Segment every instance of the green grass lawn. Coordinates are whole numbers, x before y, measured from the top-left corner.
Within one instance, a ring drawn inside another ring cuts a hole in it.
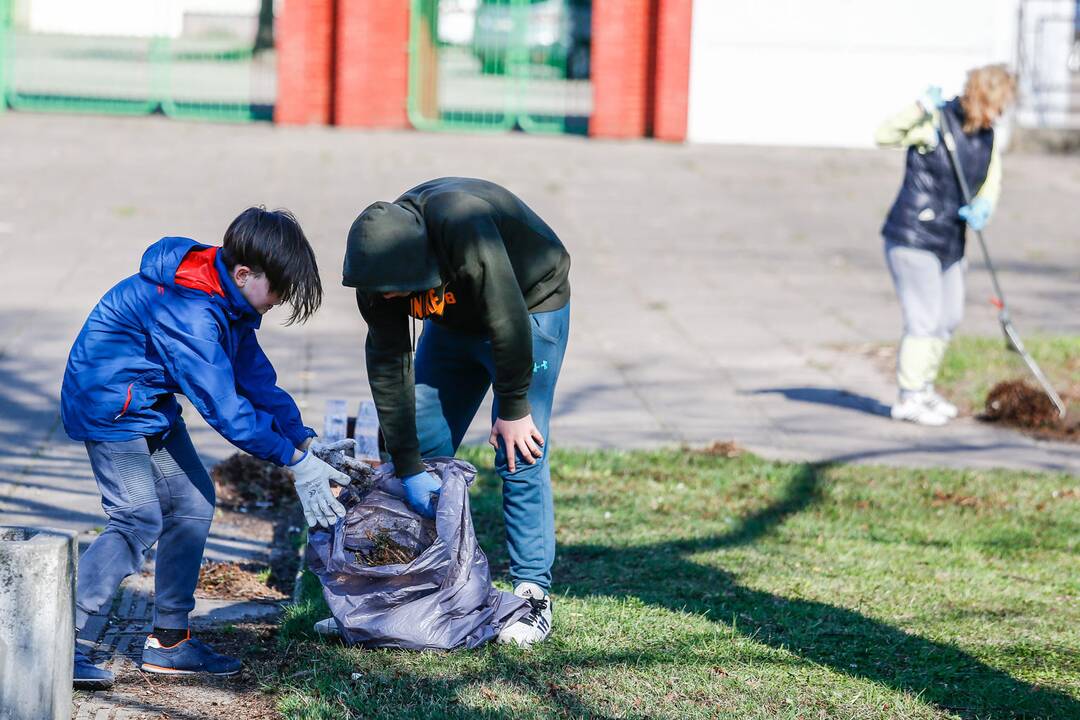
[[[651,452],[556,452],[554,462],[559,551],[555,572],[555,632],[548,642],[530,651],[491,645],[475,651],[446,654],[363,650],[320,641],[310,631],[311,622],[327,615],[316,580],[308,575],[305,601],[290,609],[280,633],[277,663],[255,668],[289,720],[345,718],[851,718],[1080,718],[1080,482],[1074,477],[1011,472],[927,471],[773,463],[746,454],[731,459],[685,450]],[[499,487],[484,449],[465,453],[483,472],[471,493],[476,524],[497,575],[506,575]]]
[[[1007,350],[1002,335],[991,337],[960,336],[954,339],[944,359],[937,385],[939,390],[968,412],[982,412],[989,389],[1002,380],[1019,378],[1027,380],[1034,385],[1035,381],[1020,356]],[[1059,393],[1076,392],[1080,389],[1076,387],[1080,373],[1080,336],[1042,337],[1022,338],[1026,349],[1035,359]]]

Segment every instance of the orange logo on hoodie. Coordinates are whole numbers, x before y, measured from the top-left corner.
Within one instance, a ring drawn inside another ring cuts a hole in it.
[[[418,319],[422,319],[433,315],[440,316],[444,314],[445,306],[456,304],[456,299],[452,291],[439,291],[442,289],[431,289],[424,293],[416,293],[410,297],[410,315]]]

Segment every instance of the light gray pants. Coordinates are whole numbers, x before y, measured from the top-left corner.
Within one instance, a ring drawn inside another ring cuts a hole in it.
[[[902,395],[931,389],[951,336],[963,318],[965,286],[966,260],[961,260],[944,267],[938,257],[932,252],[886,241],[885,256],[902,309],[904,329],[897,360],[897,380]]]

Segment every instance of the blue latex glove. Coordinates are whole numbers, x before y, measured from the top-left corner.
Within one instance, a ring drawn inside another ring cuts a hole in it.
[[[413,511],[427,518],[434,518],[438,500],[438,496],[441,490],[441,481],[429,472],[425,471],[402,479],[406,501]]]
[[[918,101],[919,104],[927,114],[931,114],[934,110],[944,107],[945,102],[942,96],[941,88],[937,86],[929,86]]]
[[[985,226],[991,213],[991,207],[989,202],[984,198],[976,198],[970,204],[962,206],[958,212],[959,216],[964,220],[970,228],[977,231],[981,231]]]

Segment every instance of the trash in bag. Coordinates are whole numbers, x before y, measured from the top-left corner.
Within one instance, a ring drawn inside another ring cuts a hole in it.
[[[434,543],[437,536],[435,520],[424,518],[412,512],[403,500],[376,487],[362,499],[351,493],[341,501],[352,511],[346,516],[346,526],[343,542],[345,550],[353,554],[356,560],[365,566],[378,566],[412,562]]]
[[[313,443],[311,449],[314,455],[330,465],[335,469],[348,475],[351,481],[348,487],[350,492],[363,494],[373,488],[375,472],[371,466],[355,457],[357,445],[355,439],[347,438],[331,443]]]
[[[322,582],[325,597],[345,643],[365,646],[426,650],[473,648],[495,638],[501,629],[528,614],[528,600],[493,588],[487,559],[475,538],[467,490],[477,475],[474,466],[452,458],[436,458],[424,461],[427,470],[443,480],[434,522],[423,518],[409,509],[392,465],[384,465],[373,471],[371,489],[347,487],[339,496],[348,513],[329,531],[311,531],[306,557],[307,566]]]

